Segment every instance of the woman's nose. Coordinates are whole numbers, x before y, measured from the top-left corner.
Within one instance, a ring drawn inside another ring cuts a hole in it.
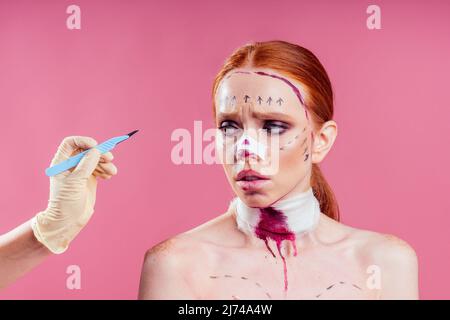
[[[249,133],[245,132],[236,143],[235,154],[238,160],[250,158],[254,158],[256,160],[264,160],[266,156],[266,145],[262,143],[258,140],[262,138],[257,136],[256,138],[252,137]]]

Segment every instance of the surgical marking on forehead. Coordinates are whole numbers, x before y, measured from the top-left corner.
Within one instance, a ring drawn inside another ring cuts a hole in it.
[[[236,96],[233,96],[231,100],[232,102],[231,103],[233,107],[236,103]]]
[[[230,98],[229,96],[225,96],[220,99],[220,104],[226,108],[230,105],[231,106],[235,106],[237,102],[237,98],[235,95]],[[250,95],[245,94],[242,99],[245,103],[251,103],[252,99]],[[270,96],[266,99],[266,103],[270,106],[275,99]],[[280,106],[285,102],[280,96],[279,98],[274,102]],[[256,99],[256,100],[260,106],[263,101],[264,99],[260,96],[259,95]]]
[[[263,99],[259,96],[258,96],[257,100],[259,104],[260,106]]]
[[[260,75],[269,76],[283,81],[291,87],[291,88],[299,99],[302,105],[306,105],[305,104],[304,100],[298,88],[294,85],[288,80],[284,78],[277,75],[271,74],[266,73],[261,71],[257,71],[256,74]]]
[[[233,74],[239,73],[246,74],[251,74],[251,72],[245,71],[235,71],[233,72],[224,78],[226,79],[230,78]]]
[[[230,78],[233,74],[239,73],[246,74],[255,74],[260,75],[267,76],[278,79],[286,83],[294,92],[298,98],[303,107],[304,107],[306,119],[309,120],[309,117],[308,112],[306,108],[306,104],[304,98],[300,92],[300,90],[286,78],[279,76],[275,74],[271,74],[261,71],[255,71],[251,72],[245,71],[234,71],[225,78],[226,79]]]

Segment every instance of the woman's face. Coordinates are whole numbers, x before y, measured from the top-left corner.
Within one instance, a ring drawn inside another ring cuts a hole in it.
[[[266,207],[290,193],[304,192],[309,188],[312,164],[311,149],[313,138],[313,129],[311,120],[302,103],[305,99],[305,89],[301,84],[273,70],[248,68],[232,70],[222,81],[215,95],[217,133],[216,138],[216,147],[217,153],[224,166],[227,177],[234,191],[249,207]]]

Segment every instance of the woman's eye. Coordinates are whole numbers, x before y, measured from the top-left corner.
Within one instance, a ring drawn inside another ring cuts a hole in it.
[[[264,125],[264,130],[265,130],[270,134],[281,134],[287,130],[287,125],[281,122],[277,121],[267,121]]]
[[[219,128],[224,134],[225,135],[232,135],[240,128],[233,122],[227,121],[223,121]]]

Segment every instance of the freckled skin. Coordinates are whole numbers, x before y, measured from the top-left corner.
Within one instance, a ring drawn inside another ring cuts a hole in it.
[[[376,253],[396,250],[397,244],[386,235],[351,228],[322,215],[315,233],[310,237],[300,237],[295,240],[299,255],[294,256],[294,250],[289,242],[284,241],[281,247],[288,269],[289,288],[285,292],[284,287],[283,263],[274,241],[269,240],[268,244],[276,257],[267,254],[268,250],[261,238],[250,239],[237,229],[234,213],[234,207],[230,207],[228,211],[208,222],[170,239],[170,245],[157,246],[158,253],[149,255],[160,259],[159,265],[145,263],[141,280],[140,299],[236,299],[260,299],[264,300],[279,299],[382,299],[383,290],[371,290],[366,287],[367,275],[366,270],[369,265],[378,264],[386,273],[394,272],[395,267]],[[166,256],[172,256],[175,263],[164,263]],[[402,275],[400,270],[397,274],[402,283]],[[157,270],[152,278],[150,274],[152,270]]]
[[[266,74],[275,75],[272,70],[247,69],[235,70],[233,75],[227,75],[220,85],[216,98],[216,121],[218,127],[226,122],[232,134],[223,139],[224,145],[251,129],[266,131],[267,122],[274,121],[288,124],[279,138],[279,168],[270,175],[270,180],[262,188],[250,190],[241,188],[235,178],[241,169],[263,170],[266,163],[258,158],[254,163],[249,161],[251,155],[244,153],[244,164],[223,163],[226,176],[235,194],[249,207],[261,208],[261,222],[253,235],[244,234],[237,228],[235,207],[231,204],[226,212],[195,228],[171,238],[147,251],[142,270],[139,299],[358,299],[414,299],[418,298],[417,277],[417,263],[415,253],[409,245],[398,238],[369,231],[355,229],[333,220],[322,214],[314,230],[298,237],[291,234],[282,217],[269,209],[270,205],[286,196],[306,191],[310,186],[312,165],[315,153],[313,146],[318,128],[314,127],[297,93],[287,82]],[[381,288],[368,288],[366,284],[368,279],[367,267],[377,265],[383,273]],[[289,83],[297,85],[303,101],[308,101],[307,92],[301,85],[290,79]],[[266,104],[267,97],[272,97],[274,102],[282,96],[282,106],[276,103]],[[201,204],[189,210],[203,210]],[[230,156],[226,153],[219,155],[223,158]],[[283,115],[272,116],[275,111]],[[265,74],[254,74],[258,70]],[[268,154],[269,159],[275,155]]]
[[[232,146],[245,130],[249,132],[262,132],[267,124],[267,119],[260,119],[252,115],[253,111],[263,113],[277,112],[282,113],[283,117],[271,117],[273,121],[286,123],[287,128],[282,134],[278,135],[279,141],[279,169],[271,178],[270,184],[263,190],[257,192],[247,193],[237,186],[233,178],[242,169],[253,169],[259,172],[267,165],[263,162],[259,162],[252,166],[248,165],[243,166],[235,165],[233,161],[225,161],[224,167],[227,178],[236,194],[250,206],[259,206],[263,207],[274,202],[289,193],[301,192],[307,189],[310,177],[310,161],[307,166],[302,164],[305,160],[304,149],[312,143],[313,126],[308,117],[306,107],[301,105],[300,101],[305,101],[305,97],[298,92],[293,91],[291,87],[281,80],[270,76],[253,73],[247,73],[235,72],[220,84],[217,96],[217,127],[226,122],[233,121],[233,134],[229,136],[230,145],[225,149],[233,150]],[[265,102],[260,105],[255,98],[259,96],[263,97],[264,102],[267,97],[277,97],[273,100],[282,98],[283,102],[282,107],[273,102],[270,106]],[[221,154],[222,147],[217,149],[222,159],[235,159],[229,154]],[[225,97],[236,97],[236,104],[230,104]],[[269,150],[272,137],[268,136],[268,148]],[[245,96],[251,97],[247,102],[243,101]],[[238,116],[226,116],[234,112]],[[274,155],[269,153],[268,159],[272,159]],[[224,138],[226,144],[227,138]]]

